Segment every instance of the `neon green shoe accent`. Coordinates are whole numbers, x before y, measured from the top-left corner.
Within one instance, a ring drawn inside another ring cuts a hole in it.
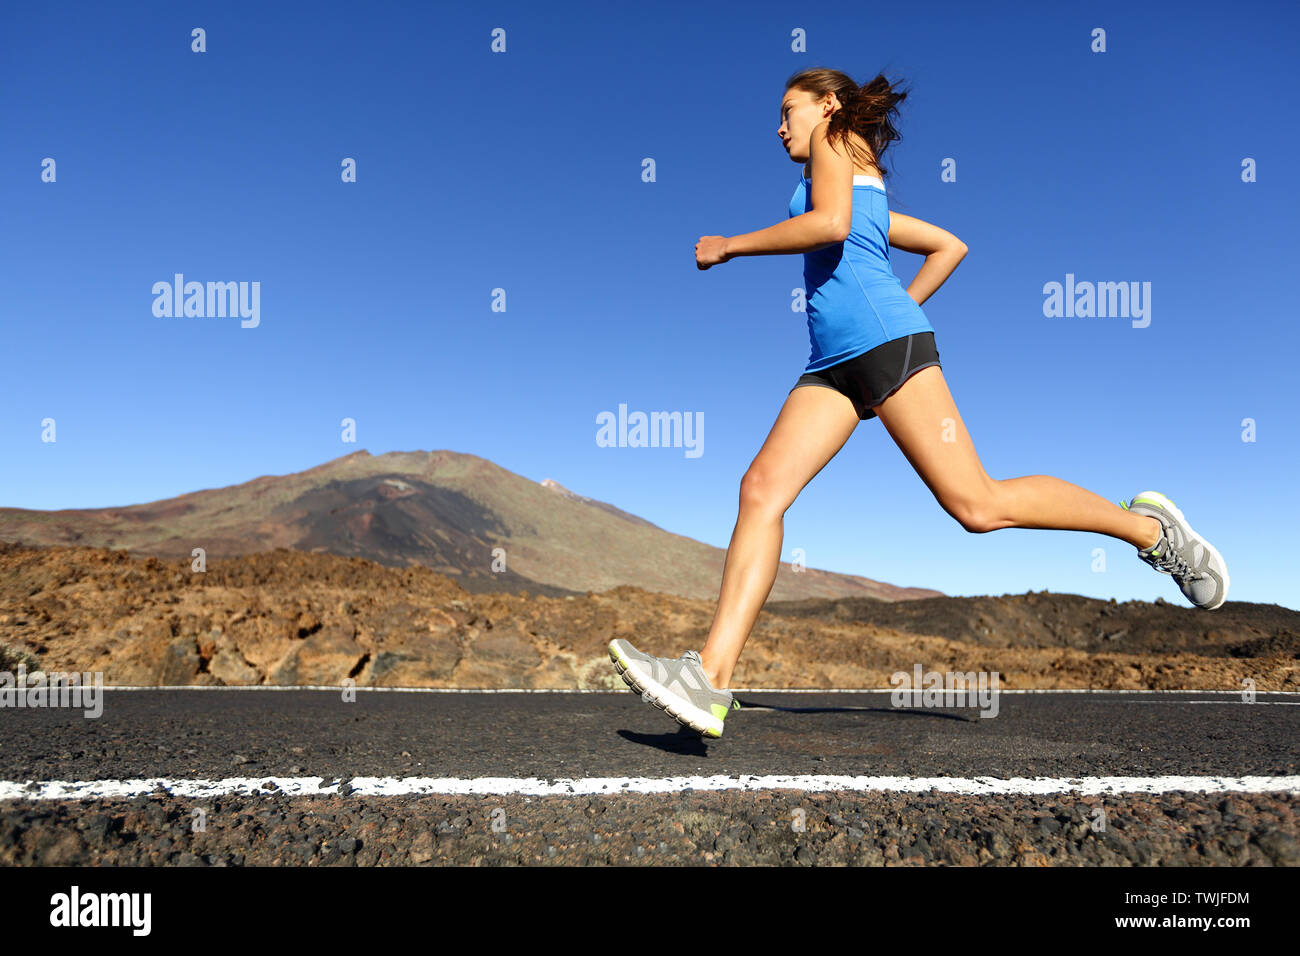
[[[725,720],[726,717],[730,709],[727,705],[715,704],[710,704],[710,708],[712,715],[720,720]]]
[[[1119,503],[1121,507],[1125,510],[1129,510],[1129,504],[1125,501],[1121,500]]]
[[[1157,507],[1163,507],[1163,504],[1150,499],[1140,498],[1134,498],[1133,503],[1145,503]],[[1171,506],[1173,504],[1171,500],[1170,502]]]

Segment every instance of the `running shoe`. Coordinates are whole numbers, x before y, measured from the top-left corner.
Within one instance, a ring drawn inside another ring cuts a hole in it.
[[[721,738],[723,731],[723,722],[730,710],[741,708],[729,691],[714,689],[704,672],[700,655],[696,650],[687,651],[678,659],[660,658],[641,653],[625,639],[613,639],[608,647],[610,657],[623,680],[634,691],[641,694],[643,700],[655,706],[680,723],[708,737]]]
[[[1165,495],[1152,491],[1144,491],[1127,503],[1120,501],[1120,505],[1131,512],[1157,518],[1163,529],[1160,539],[1148,549],[1138,549],[1138,557],[1160,572],[1171,575],[1187,599],[1199,608],[1210,610],[1220,607],[1226,599],[1229,586],[1229,575],[1225,563],[1216,549],[1190,527],[1181,511]]]

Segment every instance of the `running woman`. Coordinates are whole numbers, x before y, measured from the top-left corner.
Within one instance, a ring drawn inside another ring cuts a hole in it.
[[[1135,546],[1139,558],[1174,580],[1191,604],[1211,611],[1225,602],[1230,579],[1223,559],[1164,494],[1148,490],[1117,506],[1088,490],[1045,474],[1000,480],[986,474],[944,380],[933,329],[921,307],[963,260],[968,247],[954,235],[933,224],[889,210],[879,161],[891,141],[900,138],[892,120],[905,96],[880,74],[861,88],[841,71],[818,68],[798,72],[786,82],[777,132],[792,161],[805,164],[784,222],[740,236],[701,236],[694,250],[701,271],[739,256],[802,253],[811,356],[740,484],[738,517],[727,552],[717,608],[703,649],[672,659],[646,655],[622,638],[611,641],[608,652],[621,678],[645,700],[707,737],[719,737],[734,702],[728,687],[743,646],[776,578],[783,539],[783,515],[804,487],[844,445],[859,421],[877,418],[945,510],[969,532],[980,533],[1011,527],[1074,530],[1107,534]],[[890,267],[889,246],[926,257],[906,291]]]

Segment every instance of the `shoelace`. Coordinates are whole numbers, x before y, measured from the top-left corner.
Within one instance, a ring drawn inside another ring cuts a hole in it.
[[[1194,572],[1165,536],[1163,539],[1166,546],[1164,553],[1154,561],[1154,566],[1159,570],[1171,574],[1180,584],[1200,576],[1199,574]]]

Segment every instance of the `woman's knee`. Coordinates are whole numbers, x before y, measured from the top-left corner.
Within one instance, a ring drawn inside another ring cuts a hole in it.
[[[793,500],[768,471],[760,467],[751,467],[741,479],[739,497],[741,510],[757,511],[772,514],[783,514]]]
[[[985,533],[1005,527],[998,503],[997,482],[990,478],[985,486],[975,491],[948,494],[940,500],[941,506],[969,533]]]

